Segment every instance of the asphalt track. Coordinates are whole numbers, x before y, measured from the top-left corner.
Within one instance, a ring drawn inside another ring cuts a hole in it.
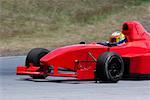
[[[150,100],[150,80],[136,81],[122,80],[115,84],[116,83],[96,83],[93,81],[69,81],[65,79],[67,78],[55,77],[48,77],[47,79],[43,80],[32,80],[30,77],[26,76],[19,76],[15,75],[15,69],[18,64],[24,64],[25,57],[23,56],[20,56],[16,57],[0,57],[0,100]]]

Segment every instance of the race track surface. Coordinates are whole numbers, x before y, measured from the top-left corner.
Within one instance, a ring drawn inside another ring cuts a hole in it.
[[[47,79],[43,80],[32,80],[30,77],[26,76],[19,76],[15,75],[16,66],[24,64],[25,57],[23,56],[20,56],[16,57],[0,57],[0,100],[150,100],[150,80],[137,81],[129,80],[122,80],[118,82],[120,83],[96,83],[93,81],[69,81],[65,79],[67,78],[53,77],[48,77]],[[60,81],[60,80],[64,80],[65,81]]]

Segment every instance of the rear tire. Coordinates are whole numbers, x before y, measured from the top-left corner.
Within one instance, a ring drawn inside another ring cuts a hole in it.
[[[43,71],[43,68],[40,63],[40,59],[44,56],[49,53],[49,50],[42,48],[35,48],[31,50],[28,54],[26,58],[26,60],[25,64],[28,68],[31,62],[34,66],[36,66],[40,67],[40,70],[38,71]],[[34,79],[44,79],[48,76],[46,75],[32,75],[30,76]]]
[[[106,52],[102,54],[98,59],[96,65],[96,79],[100,81],[105,82],[115,83],[117,82],[122,78],[124,70],[124,66],[123,59],[117,54],[113,52]]]

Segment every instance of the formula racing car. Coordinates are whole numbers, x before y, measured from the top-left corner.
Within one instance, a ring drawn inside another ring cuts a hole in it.
[[[121,79],[124,78],[129,78],[133,77],[138,78],[150,78],[150,35],[139,22],[135,21],[127,21],[129,22],[124,22],[122,26],[122,32],[125,36],[126,40],[126,42],[118,45],[108,42],[104,42],[85,44],[87,43],[82,42],[79,44],[72,45],[63,47],[57,48],[51,51],[48,50],[43,48],[35,48],[30,51],[26,57],[25,66],[21,65],[17,67],[16,72],[17,75],[28,75],[32,77],[34,79],[44,79],[48,76],[69,77],[73,77],[77,79],[78,80],[96,80],[104,82],[117,82]]]

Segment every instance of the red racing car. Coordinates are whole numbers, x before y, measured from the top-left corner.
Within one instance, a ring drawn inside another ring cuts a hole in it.
[[[125,78],[133,78],[131,77],[140,78],[150,78],[150,35],[143,27],[139,22],[135,21],[128,21],[130,22],[125,22],[123,23],[122,32],[125,36],[126,38],[126,42],[122,44],[116,45],[112,44],[108,42],[102,43],[104,42],[96,43],[86,44],[82,42],[79,44],[62,47],[56,49],[51,51],[46,50],[48,49],[39,48],[35,48],[31,50],[28,54],[26,58],[25,66],[18,66],[17,69],[17,75],[28,75],[35,79],[44,79],[48,76],[70,77],[74,77],[78,79],[79,80],[96,80],[104,82],[118,82],[120,79]],[[69,72],[67,71],[71,71],[71,73]]]

